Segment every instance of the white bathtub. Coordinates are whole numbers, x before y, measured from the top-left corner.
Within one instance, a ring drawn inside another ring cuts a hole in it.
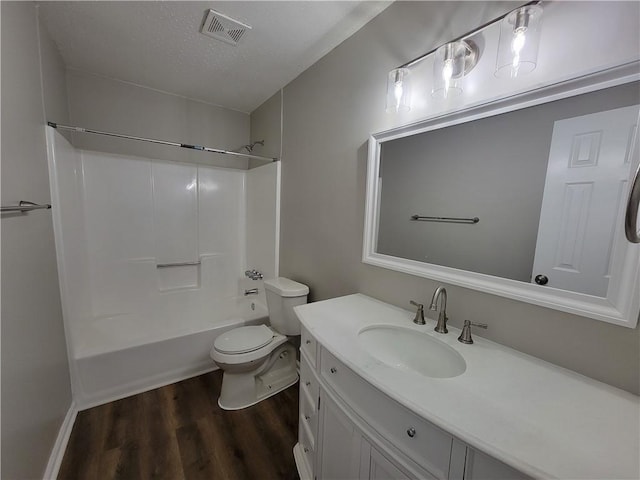
[[[141,314],[137,315],[130,314],[85,320],[80,328],[75,328],[74,348],[76,383],[75,396],[79,409],[84,409],[217,369],[208,354],[217,336],[237,326],[267,323],[268,319],[266,307],[253,298],[232,298],[216,302],[214,307],[199,315],[181,315],[179,319],[169,310],[154,312],[155,316]]]

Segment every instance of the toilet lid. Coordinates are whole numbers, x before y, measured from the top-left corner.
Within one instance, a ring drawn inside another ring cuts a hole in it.
[[[238,354],[250,352],[266,345],[273,339],[273,331],[263,324],[258,326],[247,326],[234,329],[227,332],[219,336],[214,343],[214,348],[221,353],[232,354]]]

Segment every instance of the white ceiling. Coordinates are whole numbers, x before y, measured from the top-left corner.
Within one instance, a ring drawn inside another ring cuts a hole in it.
[[[141,85],[244,112],[251,112],[271,96],[388,6],[391,1],[253,1],[175,2],[145,1],[139,2],[85,1],[55,2],[40,2],[40,17],[57,45],[67,67]],[[252,26],[236,47],[198,33],[205,13],[210,8]]]

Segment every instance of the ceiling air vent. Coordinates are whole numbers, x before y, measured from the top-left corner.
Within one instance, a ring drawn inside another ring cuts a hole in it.
[[[237,45],[247,31],[251,29],[252,27],[218,12],[210,8],[206,13],[204,21],[200,31],[201,33],[210,37],[215,38],[231,45]]]

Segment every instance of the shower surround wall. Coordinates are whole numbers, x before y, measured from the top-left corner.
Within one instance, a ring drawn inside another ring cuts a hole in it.
[[[67,334],[74,360],[75,396],[81,408],[215,368],[208,354],[216,335],[240,324],[265,322],[267,317],[262,297],[247,299],[240,292],[250,281],[241,278],[246,266],[247,201],[251,212],[268,204],[276,210],[276,181],[279,165],[274,162],[248,171],[74,149],[55,129],[47,128],[54,203],[58,205],[54,218]],[[266,266],[275,264],[275,251],[260,251],[250,254]],[[267,232],[275,227],[275,213],[271,219],[261,218]],[[261,197],[248,199],[247,185]],[[192,265],[161,267],[165,264],[197,263]]]

